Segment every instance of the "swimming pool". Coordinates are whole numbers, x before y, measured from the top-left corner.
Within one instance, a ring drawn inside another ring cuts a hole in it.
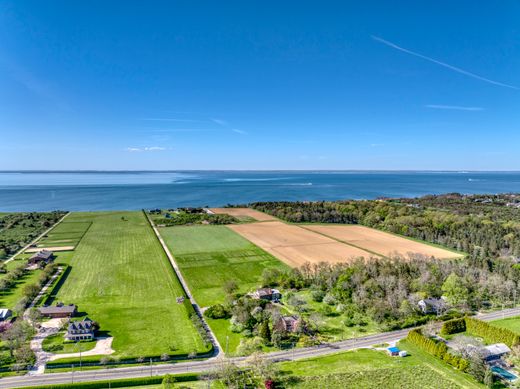
[[[508,371],[497,366],[493,366],[492,368],[491,366],[491,371],[495,373],[501,377],[509,381],[512,381],[516,379],[518,377]]]

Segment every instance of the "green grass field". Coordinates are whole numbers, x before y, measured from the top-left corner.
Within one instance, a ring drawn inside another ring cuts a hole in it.
[[[391,357],[380,351],[363,349],[293,362],[285,362],[280,365],[282,375],[298,377],[287,386],[297,388],[319,388],[323,387],[334,388],[411,388],[485,388],[471,377],[454,369],[441,361],[421,351],[406,341],[401,341],[399,347],[408,351],[410,355],[405,358]],[[316,379],[310,377],[322,376]]]
[[[176,303],[176,297],[183,296],[183,291],[160,244],[156,238],[145,217],[142,212],[100,212],[96,213],[75,213],[67,217],[68,222],[92,223],[68,263],[71,267],[70,273],[55,300],[78,305],[79,310],[100,323],[101,330],[114,337],[113,347],[117,357],[157,356],[166,353],[171,355],[188,353],[195,350],[199,352],[207,351],[198,333],[191,323],[188,310],[185,305]]]
[[[197,302],[203,307],[223,302],[225,297],[222,287],[226,281],[233,280],[238,284],[241,292],[246,292],[258,287],[263,269],[271,267],[286,267],[275,258],[224,226],[182,226],[161,228],[160,232],[184,275]]]
[[[68,215],[65,219],[38,242],[37,247],[52,247],[73,246],[77,245],[88,230],[92,223],[89,221],[76,221]]]
[[[226,281],[235,281],[243,294],[260,286],[260,281],[263,270],[272,267],[286,268],[283,263],[234,232],[224,226],[179,226],[161,228],[160,232],[173,255],[189,285],[190,289],[199,305],[205,307],[224,302],[225,294],[222,288]],[[230,324],[228,319],[207,320],[225,351],[228,345],[227,350],[232,354],[236,349],[243,335],[229,331]]]
[[[491,324],[492,324],[499,327],[506,328],[519,334],[520,334],[520,316],[515,316],[517,317],[514,317],[503,319],[492,321]]]
[[[43,350],[54,353],[59,354],[72,353],[76,353],[81,350],[82,352],[90,350],[94,348],[96,344],[96,340],[92,341],[72,342],[65,342],[65,330],[54,335],[52,335],[44,339],[43,344]]]

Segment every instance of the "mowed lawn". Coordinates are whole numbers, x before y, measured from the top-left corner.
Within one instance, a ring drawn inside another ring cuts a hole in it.
[[[67,217],[69,222],[92,222],[70,259],[71,272],[58,293],[56,301],[77,304],[79,310],[100,323],[101,331],[107,331],[109,335],[114,337],[113,346],[118,357],[156,356],[166,353],[171,355],[189,353],[195,350],[201,352],[206,350],[200,337],[190,320],[187,308],[182,304],[176,303],[176,297],[183,296],[183,291],[161,246],[142,212],[98,212],[96,213],[75,213]]]
[[[38,247],[53,247],[72,246],[76,246],[84,235],[87,232],[91,225],[91,221],[79,221],[69,215],[65,219],[38,242]]]
[[[516,316],[514,317],[496,320],[491,322],[494,326],[503,327],[501,328],[506,328],[516,333],[520,334],[520,316]]]
[[[160,232],[179,266],[196,300],[201,307],[205,307],[224,302],[225,296],[223,285],[228,281],[235,281],[240,292],[244,293],[258,288],[261,283],[261,276],[265,268],[286,268],[286,265],[225,226],[214,226],[181,226],[160,228]],[[243,335],[231,331],[229,319],[207,319],[208,323],[217,337],[226,354],[233,355]]]
[[[235,281],[239,288],[240,292],[247,292],[260,286],[261,276],[264,269],[272,267],[284,268],[285,265],[269,254],[226,227],[212,225],[214,226],[188,226],[166,227],[160,229],[161,234],[173,255],[189,285],[190,289],[201,308],[224,302],[225,294],[222,287],[228,281]]]
[[[409,352],[409,356],[404,358],[390,357],[383,351],[363,349],[290,362],[280,364],[281,373],[301,378],[287,387],[316,388],[326,387],[331,388],[428,388],[435,389],[446,388],[484,388],[484,385],[477,382],[469,375],[456,370],[447,364],[424,352],[406,341],[401,341],[397,346]],[[310,377],[322,376],[319,378],[310,378]]]

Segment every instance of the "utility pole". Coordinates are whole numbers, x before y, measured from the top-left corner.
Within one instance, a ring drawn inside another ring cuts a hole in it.
[[[228,354],[229,340],[229,335],[226,335],[226,348],[225,352],[226,356]]]
[[[152,368],[153,370],[152,359],[153,358],[150,358],[150,377],[152,377],[153,373]]]

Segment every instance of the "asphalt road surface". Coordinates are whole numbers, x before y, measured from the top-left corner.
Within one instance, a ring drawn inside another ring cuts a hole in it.
[[[217,367],[221,363],[220,359],[213,358],[208,360],[200,361],[183,362],[172,364],[164,364],[152,366],[140,366],[93,370],[46,374],[37,376],[25,376],[7,377],[0,379],[0,388],[16,388],[43,385],[118,379],[153,376],[167,374],[196,373],[209,371]],[[265,354],[267,358],[277,362],[297,360],[361,348],[383,343],[389,343],[404,338],[411,329],[401,330],[377,334],[313,347],[294,349],[286,351],[279,351]],[[520,316],[520,308],[513,308],[494,312],[476,315],[481,320],[488,321],[511,317]],[[246,359],[241,357],[228,359],[239,364]]]

